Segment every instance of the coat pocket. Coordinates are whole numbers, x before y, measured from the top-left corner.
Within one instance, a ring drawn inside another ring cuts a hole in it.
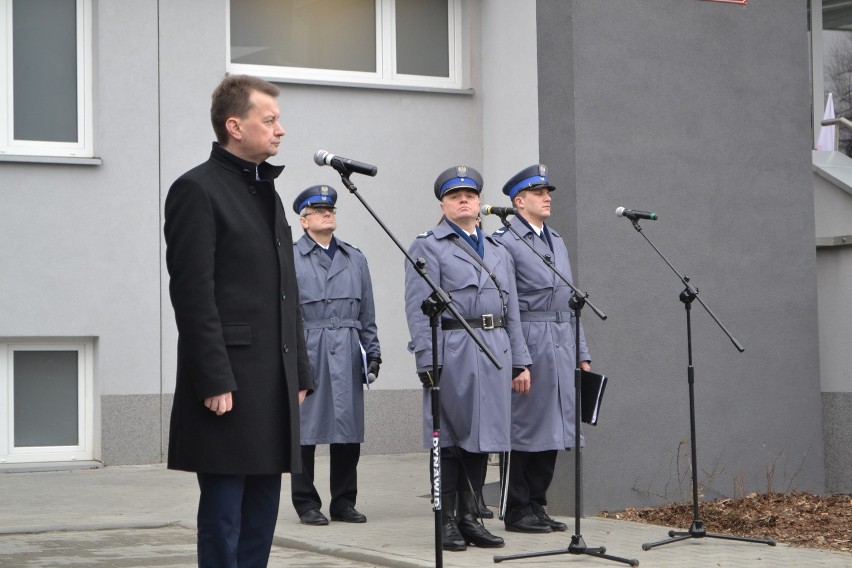
[[[250,324],[223,324],[222,328],[225,344],[229,346],[251,345],[252,341]]]

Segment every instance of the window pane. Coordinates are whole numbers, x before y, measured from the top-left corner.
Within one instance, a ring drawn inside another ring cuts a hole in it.
[[[396,0],[396,49],[397,73],[404,74],[441,77],[449,77],[448,5],[446,1],[426,0]]]
[[[16,140],[63,142],[78,142],[77,107],[77,69],[76,0],[13,0],[13,26],[14,136]]]
[[[376,15],[375,0],[230,0],[231,63],[369,72],[376,72]]]
[[[78,351],[14,351],[14,447],[61,446],[78,446]]]

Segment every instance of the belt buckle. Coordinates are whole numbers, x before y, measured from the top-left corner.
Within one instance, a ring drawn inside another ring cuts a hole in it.
[[[482,322],[482,329],[487,330],[494,330],[494,318],[493,314],[484,314],[481,316]]]
[[[563,321],[562,316],[562,312],[560,311],[556,311],[556,320],[554,320],[558,323],[560,323]]]
[[[339,319],[337,316],[330,317],[331,329],[338,329],[340,328]]]

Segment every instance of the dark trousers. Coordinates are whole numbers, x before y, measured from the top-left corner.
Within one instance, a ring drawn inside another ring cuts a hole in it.
[[[515,523],[526,515],[544,509],[547,503],[546,495],[553,478],[557,454],[557,450],[551,450],[539,452],[525,452],[512,450],[510,454],[506,503],[506,512],[504,518],[506,524]]]
[[[222,475],[197,473],[200,495],[197,520],[198,540],[197,544],[198,564],[199,568],[263,568],[267,566],[279,507],[281,484],[281,475]]]
[[[329,509],[331,514],[341,513],[347,506],[355,506],[357,494],[357,467],[360,456],[360,443],[348,443],[346,444],[330,444],[330,478],[329,482],[331,498]],[[311,509],[321,509],[322,502],[315,486],[315,445],[301,445],[302,465],[302,474],[291,474],[291,491],[292,501],[297,514],[301,515]]]
[[[474,493],[482,491],[487,464],[488,454],[469,452],[459,447],[453,447],[442,447],[441,452],[441,489],[442,495],[454,494],[458,492],[465,493],[470,492],[472,487]],[[432,472],[430,458],[430,477]],[[446,498],[443,503],[447,504]]]

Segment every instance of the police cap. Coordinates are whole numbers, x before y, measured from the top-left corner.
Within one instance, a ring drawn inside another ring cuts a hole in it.
[[[468,189],[480,195],[483,185],[482,175],[475,169],[469,166],[459,165],[450,168],[442,172],[437,178],[434,185],[434,192],[437,199],[440,201],[445,194],[453,190],[460,189]]]
[[[314,185],[302,191],[296,198],[293,204],[293,209],[298,215],[305,207],[324,208],[334,208],[337,200],[337,193],[335,189],[327,185]]]
[[[547,188],[550,192],[554,190],[555,186],[551,185],[548,179],[547,167],[542,164],[536,164],[523,169],[511,178],[504,186],[502,190],[511,200],[521,191],[531,189]]]

